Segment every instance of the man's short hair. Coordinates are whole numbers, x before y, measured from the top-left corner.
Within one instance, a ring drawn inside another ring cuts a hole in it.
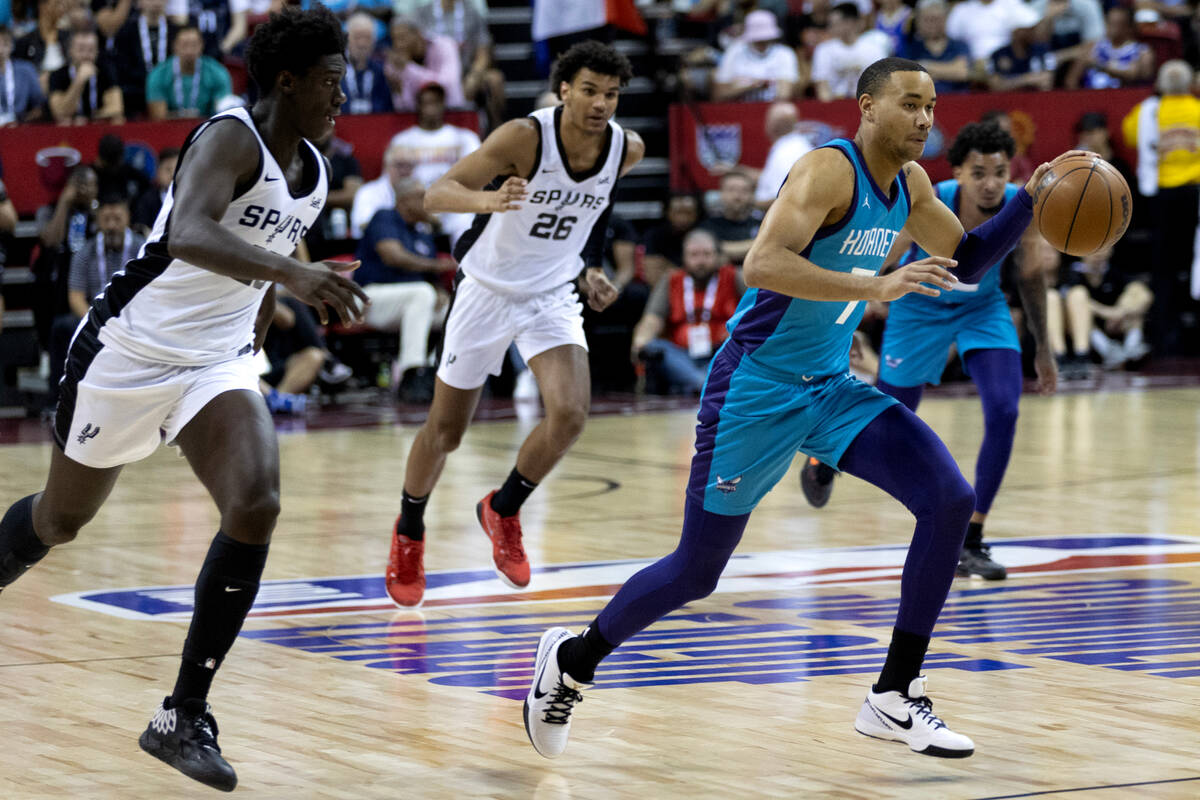
[[[855,95],[856,99],[866,94],[874,96],[882,90],[893,73],[913,71],[927,73],[926,69],[919,63],[912,60],[896,57],[887,57],[874,62],[865,69],[860,76],[857,85]]]
[[[1011,159],[1015,152],[1015,142],[1013,137],[993,122],[971,122],[961,128],[950,147],[947,156],[949,163],[955,167],[961,166],[972,151],[985,155],[999,152],[1004,153],[1007,158]]]
[[[553,66],[551,77],[551,86],[556,95],[561,98],[560,87],[563,82],[571,83],[581,70],[586,69],[601,75],[617,77],[623,89],[633,77],[632,65],[627,58],[612,47],[593,40],[587,40],[574,45],[558,57]]]
[[[264,96],[272,92],[279,74],[286,71],[298,77],[302,76],[325,56],[344,54],[346,40],[339,21],[324,5],[316,4],[311,9],[303,10],[293,6],[284,6],[281,11],[270,15],[268,21],[257,26],[246,48],[245,58],[249,73]]]
[[[722,185],[730,178],[737,178],[745,181],[753,187],[755,183],[754,179],[745,171],[739,168],[733,168],[724,173],[720,179],[720,184]]]
[[[858,6],[852,2],[845,2],[835,5],[830,12],[835,12],[847,19],[860,19],[860,12]]]
[[[682,247],[686,248],[695,238],[705,238],[709,240],[713,246],[714,250],[719,250],[720,246],[719,240],[713,232],[705,228],[697,227],[685,234],[682,240]]]
[[[118,205],[123,206],[128,212],[129,208],[129,198],[123,193],[115,191],[109,191],[102,195],[98,201],[98,206]]]

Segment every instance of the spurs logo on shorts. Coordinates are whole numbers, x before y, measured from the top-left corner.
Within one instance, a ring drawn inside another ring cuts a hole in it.
[[[77,440],[80,445],[86,444],[88,440],[97,436],[100,432],[100,427],[93,427],[92,423],[87,423],[77,436]]]

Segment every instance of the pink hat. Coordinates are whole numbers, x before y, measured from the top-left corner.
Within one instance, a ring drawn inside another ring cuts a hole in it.
[[[782,38],[782,33],[775,15],[770,10],[760,9],[751,12],[745,16],[743,40],[751,43],[775,40]]]

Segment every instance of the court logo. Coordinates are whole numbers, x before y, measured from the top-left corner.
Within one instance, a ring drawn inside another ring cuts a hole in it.
[[[93,427],[93,423],[87,423],[77,436],[77,440],[80,445],[86,444],[88,440],[97,436],[101,429],[99,426]]]

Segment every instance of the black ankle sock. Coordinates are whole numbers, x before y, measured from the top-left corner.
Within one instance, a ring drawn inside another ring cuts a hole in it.
[[[502,517],[509,517],[517,514],[522,505],[537,485],[524,477],[514,468],[501,488],[493,496],[491,502],[492,509]]]
[[[50,548],[43,544],[34,531],[33,522],[33,502],[36,495],[29,495],[15,502],[7,511],[0,522],[0,588],[7,586],[48,553]]]
[[[918,676],[931,638],[893,628],[892,638],[882,671],[877,682],[872,688],[876,693],[896,690],[906,695],[910,682]]]
[[[983,530],[983,522],[969,522],[963,546],[964,549],[977,549],[982,546]]]
[[[559,647],[557,657],[559,668],[577,681],[588,683],[593,682],[595,670],[599,663],[615,649],[615,645],[610,644],[599,632],[595,620],[582,634],[565,641]]]
[[[421,541],[424,537],[425,527],[423,521],[423,517],[429,495],[421,497],[414,497],[402,490],[402,506],[401,513],[397,526],[397,532],[413,541]]]
[[[219,531],[211,545],[196,582],[194,614],[184,646],[180,670],[171,698],[176,705],[187,699],[205,700],[215,672],[236,638],[253,603],[267,556],[268,546],[245,544]]]

